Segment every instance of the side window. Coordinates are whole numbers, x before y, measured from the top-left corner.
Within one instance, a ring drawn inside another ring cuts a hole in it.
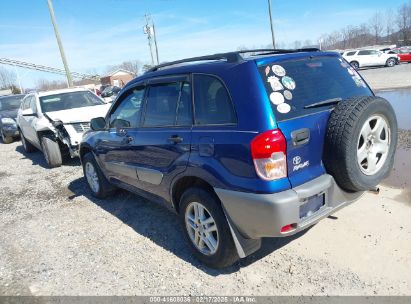
[[[28,106],[28,108],[32,108],[30,109],[34,112],[32,113],[37,113],[36,98],[35,96],[31,96],[30,98],[30,102]]]
[[[25,110],[29,108],[30,106],[30,102],[32,97],[33,96],[29,95],[25,97],[23,101],[21,106],[23,111],[24,110]]]
[[[144,95],[145,90],[144,87],[130,89],[124,96],[118,107],[111,113],[109,121],[109,128],[135,128],[139,127],[140,118]]]
[[[230,97],[225,87],[220,80],[215,77],[204,75],[194,75],[194,91],[195,113],[195,123],[198,125],[232,124],[236,124],[236,117]]]
[[[191,87],[189,83],[185,82],[182,85],[182,87],[180,97],[177,107],[177,112],[176,125],[181,126],[191,126],[192,124],[192,104]]]
[[[186,82],[173,82],[175,83],[158,84],[150,86],[147,96],[145,115],[143,126],[148,127],[170,126],[174,126],[178,125],[183,126],[192,124],[191,103],[191,91],[190,84]]]
[[[359,50],[358,55],[370,55],[371,53],[371,51],[367,50],[362,50],[364,51],[360,51]]]
[[[345,55],[348,56],[352,56],[357,52],[355,51],[351,51],[353,52],[349,52]]]

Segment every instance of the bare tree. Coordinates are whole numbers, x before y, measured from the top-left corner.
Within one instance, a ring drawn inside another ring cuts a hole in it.
[[[111,65],[106,67],[106,73],[108,73],[112,72],[117,69],[124,69],[133,73],[136,77],[142,67],[142,63],[138,60],[128,60],[130,61],[125,61],[120,64],[116,65]]]
[[[4,89],[8,88],[7,89],[14,87],[12,86],[16,86],[16,79],[17,79],[16,75],[17,74],[12,71],[9,70],[2,67],[0,67],[0,88]]]
[[[297,49],[301,48],[302,44],[302,42],[298,40],[297,40],[295,41],[294,41],[293,45],[295,49]]]
[[[369,22],[369,25],[373,34],[375,38],[375,44],[378,44],[380,40],[380,38],[383,32],[384,28],[384,20],[383,16],[381,12],[376,12],[371,18]]]
[[[397,23],[400,34],[401,39],[402,39],[404,44],[406,44],[410,41],[411,23],[411,2],[408,3],[410,4],[404,4],[400,6],[397,12]]]
[[[393,37],[391,37],[394,32],[395,26],[395,15],[393,10],[391,9],[393,8],[389,8],[385,13],[385,21],[384,19],[385,25],[385,34],[388,42],[391,42],[392,38]]]
[[[36,88],[41,91],[45,91],[50,90],[67,88],[67,82],[65,81],[59,80],[55,80],[39,79],[37,82]]]

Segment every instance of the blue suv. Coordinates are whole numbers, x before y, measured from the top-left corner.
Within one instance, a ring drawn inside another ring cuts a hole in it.
[[[337,53],[319,51],[315,49],[259,50],[218,54],[181,60],[160,65],[131,81],[122,89],[105,118],[96,118],[91,121],[91,130],[85,134],[80,146],[80,155],[86,179],[92,194],[98,198],[105,198],[119,187],[133,192],[171,208],[180,216],[185,236],[196,257],[206,265],[217,268],[227,266],[259,249],[262,237],[280,237],[289,236],[309,227],[330,214],[356,200],[367,190],[377,190],[376,186],[391,171],[397,140],[397,122],[392,108],[386,100],[375,96],[361,76]]]

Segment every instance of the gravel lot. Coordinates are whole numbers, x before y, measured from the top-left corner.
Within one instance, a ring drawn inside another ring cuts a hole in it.
[[[47,169],[41,153],[24,154],[20,141],[9,145],[0,144],[0,295],[236,295],[399,295],[411,294],[411,176],[410,132],[403,131],[401,135],[401,148],[398,153],[394,172],[381,187],[381,195],[366,193],[361,200],[326,219],[304,233],[288,239],[265,239],[262,250],[223,272],[209,269],[195,262],[183,240],[177,217],[156,204],[126,192],[118,192],[114,198],[104,201],[92,198],[86,187],[78,161],[74,160],[61,168]]]

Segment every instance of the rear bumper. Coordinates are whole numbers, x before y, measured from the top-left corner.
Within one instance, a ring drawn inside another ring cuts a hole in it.
[[[342,190],[336,183],[333,177],[327,174],[325,174],[317,178],[295,188],[281,192],[272,194],[261,194],[233,191],[215,188],[215,190],[222,203],[227,216],[231,222],[245,238],[252,239],[257,239],[263,237],[282,237],[294,234],[311,226],[341,208],[357,200],[364,192],[349,193]],[[324,204],[318,211],[307,217],[300,219],[300,206],[307,202],[307,199],[317,195],[324,195]],[[282,227],[290,224],[294,224],[294,230],[286,233],[280,233]]]

